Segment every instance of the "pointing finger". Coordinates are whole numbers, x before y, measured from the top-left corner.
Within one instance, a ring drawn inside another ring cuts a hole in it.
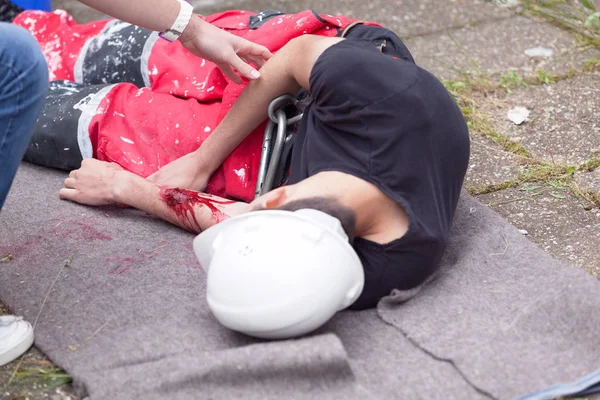
[[[255,69],[251,66],[245,62],[238,56],[234,55],[231,60],[230,65],[236,69],[237,69],[240,74],[248,79],[254,80],[260,78],[260,73]]]
[[[218,66],[226,76],[230,79],[235,83],[238,84],[242,83],[242,79],[234,72],[231,66],[232,65],[222,64],[218,64]]]

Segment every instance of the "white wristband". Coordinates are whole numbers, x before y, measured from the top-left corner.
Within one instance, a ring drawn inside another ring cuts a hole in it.
[[[180,10],[178,16],[176,20],[173,24],[171,28],[159,34],[159,36],[168,41],[172,42],[178,39],[185,29],[189,23],[193,15],[193,6],[189,3],[182,0],[178,0],[180,4]]]

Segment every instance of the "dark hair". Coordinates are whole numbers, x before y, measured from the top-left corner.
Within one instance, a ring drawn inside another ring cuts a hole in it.
[[[277,208],[278,210],[291,211],[296,211],[302,209],[314,209],[326,213],[339,220],[351,244],[353,242],[355,235],[356,216],[354,211],[343,205],[338,201],[332,198],[324,197],[309,197],[311,198],[298,199],[285,204]]]

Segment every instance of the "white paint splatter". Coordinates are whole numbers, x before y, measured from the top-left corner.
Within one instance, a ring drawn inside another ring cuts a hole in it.
[[[208,126],[207,125],[204,129],[204,133],[205,132],[207,133],[211,131],[211,128]]]
[[[29,28],[33,28],[34,31],[35,29],[35,25],[37,21],[38,20],[33,19],[29,17],[28,17],[24,19],[23,24],[27,26]]]
[[[94,49],[98,49],[102,48],[107,40],[114,40],[117,33],[122,30],[132,25],[121,21],[116,21],[116,19],[114,23],[109,23],[101,33],[95,37],[92,46]],[[120,43],[122,44],[122,40]]]
[[[61,18],[61,22],[65,22],[69,21],[70,17],[68,13],[65,10],[59,9],[53,11],[53,13],[57,15]]]
[[[244,183],[245,181],[245,175],[246,173],[245,168],[241,168],[239,169],[234,169],[234,172],[238,177],[240,181],[240,182]]]
[[[198,83],[195,79],[192,83],[194,85],[200,90],[204,89],[204,88],[206,85],[206,80],[203,82]]]
[[[121,138],[120,136],[121,140],[129,144],[134,144],[134,143],[131,139],[127,138],[121,136]]]
[[[116,112],[115,110],[113,113],[114,116],[124,117],[123,118],[126,116],[124,114]]]
[[[299,26],[306,22],[307,18],[308,17],[304,17],[296,21],[296,26]]]
[[[49,41],[45,43],[42,50],[44,54],[47,61],[49,72],[49,80],[52,81],[57,79],[56,72],[62,68],[62,64],[61,43],[60,39],[58,35],[54,35],[54,39]]]
[[[67,85],[60,87],[51,87],[51,90],[55,90],[60,89],[66,91],[66,92],[62,94],[67,95],[72,95],[78,93],[79,93],[79,89],[77,87],[65,86]]]
[[[80,100],[80,101],[73,106],[73,109],[77,109],[78,110],[83,111],[85,107],[93,97],[95,95],[93,94],[89,94],[89,95]]]
[[[180,128],[178,127],[180,126],[178,122],[175,126],[175,128]]]

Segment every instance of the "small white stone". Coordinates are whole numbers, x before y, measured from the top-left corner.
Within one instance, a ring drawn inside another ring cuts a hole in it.
[[[518,125],[520,125],[524,122],[528,121],[529,115],[530,115],[530,111],[526,108],[521,106],[517,106],[512,108],[507,112],[507,118],[512,122]]]
[[[523,235],[529,235],[528,231],[523,229],[520,229],[519,232]]]
[[[530,57],[542,57],[547,58],[552,57],[553,53],[553,50],[548,48],[542,47],[534,47],[536,48],[531,48],[524,51],[525,54]]]

